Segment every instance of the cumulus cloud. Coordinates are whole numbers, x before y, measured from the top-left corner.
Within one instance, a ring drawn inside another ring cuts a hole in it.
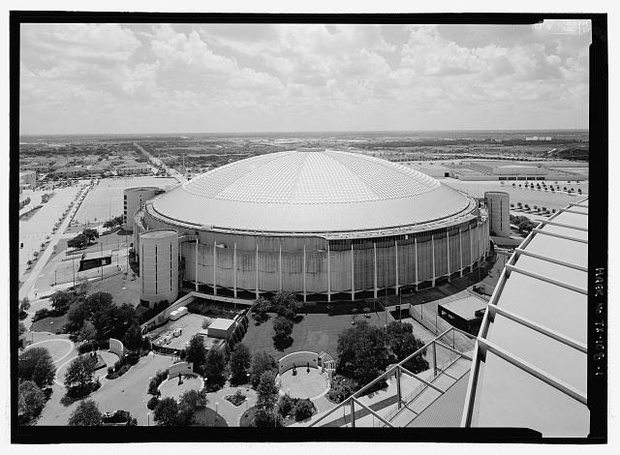
[[[571,119],[564,127],[587,127],[588,49],[590,38],[585,22],[570,34],[563,23],[553,22],[551,26],[453,26],[278,24],[22,24],[21,75],[21,120],[27,131],[87,132],[83,128],[132,128],[137,132],[157,132],[152,128],[163,128],[167,131],[201,131],[286,130],[491,128],[503,121],[504,128],[559,126],[556,119]]]

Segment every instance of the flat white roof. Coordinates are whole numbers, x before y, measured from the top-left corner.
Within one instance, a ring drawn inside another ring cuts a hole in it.
[[[214,328],[212,329],[227,330],[234,322],[234,320],[221,318],[217,318],[209,325],[208,329]]]
[[[486,308],[487,304],[486,300],[469,294],[469,296],[443,304],[437,305],[444,308],[466,320],[471,320],[476,318],[475,313],[477,311]]]

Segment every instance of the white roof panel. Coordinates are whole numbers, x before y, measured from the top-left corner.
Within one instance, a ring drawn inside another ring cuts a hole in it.
[[[281,152],[254,157],[217,168],[187,182],[153,201],[153,208],[161,217],[188,223],[242,231],[286,232],[332,232],[376,230],[444,221],[470,213],[474,207],[468,197],[428,176],[408,167],[373,157],[353,153],[326,150],[309,152],[303,151]]]

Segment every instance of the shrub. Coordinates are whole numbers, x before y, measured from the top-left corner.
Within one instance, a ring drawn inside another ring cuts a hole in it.
[[[127,356],[127,363],[130,365],[134,365],[138,363],[140,358],[140,353],[137,351],[131,351]]]
[[[296,401],[287,394],[285,394],[280,400],[278,408],[281,415],[284,417],[291,413],[293,409]]]
[[[149,381],[148,392],[150,395],[159,396],[160,394],[158,387],[163,381],[167,379],[168,375],[168,370],[161,370],[156,373],[156,375]]]
[[[147,408],[150,410],[154,410],[157,406],[159,402],[159,398],[157,396],[153,396],[148,400],[147,404]]]
[[[32,321],[35,322],[39,320],[43,319],[49,316],[51,312],[46,308],[42,308],[35,313]]]
[[[300,421],[307,419],[313,415],[315,408],[313,403],[308,399],[299,399],[295,405],[294,412],[295,420],[299,422]]]
[[[358,390],[359,386],[356,381],[344,377],[340,375],[335,375],[332,377],[330,390],[328,392],[327,397],[331,402],[339,403],[343,401]]]

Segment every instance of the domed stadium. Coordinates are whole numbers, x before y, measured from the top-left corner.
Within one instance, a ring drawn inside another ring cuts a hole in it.
[[[140,257],[140,234],[147,230],[160,229],[178,231],[179,279],[201,291],[216,295],[250,299],[280,290],[294,292],[302,300],[334,301],[363,299],[423,286],[434,286],[438,280],[448,279],[476,266],[488,249],[487,217],[475,200],[442,184],[435,179],[405,166],[365,155],[331,150],[302,150],[267,154],[232,163],[205,173],[151,200],[136,214],[135,249]]]

